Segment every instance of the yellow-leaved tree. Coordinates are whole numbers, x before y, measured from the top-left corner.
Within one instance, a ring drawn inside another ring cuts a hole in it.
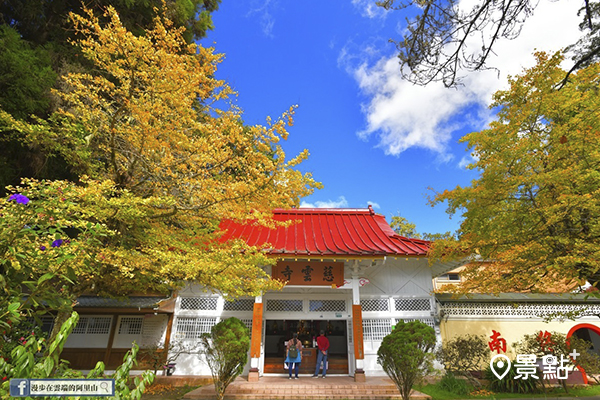
[[[108,7],[101,19],[86,9],[84,15],[70,15],[79,38],[75,43],[94,68],[95,74],[72,72],[66,76],[61,90],[54,93],[60,100],[61,107],[50,120],[29,124],[2,116],[26,140],[66,159],[80,178],[69,201],[77,208],[79,217],[107,227],[112,233],[103,237],[101,245],[79,265],[73,261],[70,266],[78,278],[69,288],[73,297],[85,292],[118,295],[135,291],[173,288],[185,281],[194,281],[230,296],[253,295],[282,286],[271,279],[260,266],[270,263],[262,249],[252,248],[241,242],[219,243],[218,223],[225,218],[272,226],[271,209],[299,206],[299,199],[321,186],[308,174],[294,168],[308,156],[307,150],[289,160],[278,143],[287,137],[295,107],[265,125],[248,126],[243,123],[241,111],[228,101],[234,92],[222,81],[215,78],[215,71],[222,57],[209,48],[185,42],[182,28],[176,29],[164,15],[155,18],[154,27],[142,36],[135,36],[122,25],[114,8]],[[26,195],[32,191],[25,187],[15,190]]]
[[[571,75],[567,83],[561,88],[565,73],[559,66],[564,56],[536,53],[537,65],[509,80],[510,88],[496,93],[491,107],[498,109],[497,117],[487,129],[469,134],[462,139],[477,158],[468,168],[480,170],[480,176],[469,185],[437,193],[431,204],[447,202],[449,214],[461,213],[463,217],[457,240],[447,238],[434,243],[430,257],[443,259],[462,258],[475,255],[486,263],[471,263],[462,273],[466,280],[458,290],[469,292],[490,293],[521,291],[541,292],[565,289],[587,282],[596,286],[600,281],[600,138],[600,97],[598,89],[600,72],[600,64],[595,63]]]

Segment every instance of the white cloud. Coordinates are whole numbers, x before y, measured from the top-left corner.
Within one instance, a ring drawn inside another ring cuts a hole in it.
[[[273,31],[275,20],[273,16],[269,10],[276,6],[276,0],[263,0],[258,3],[254,2],[251,9],[246,15],[246,17],[253,17],[254,19],[254,14],[258,14],[259,18],[260,25],[264,35],[270,38],[274,38]]]
[[[343,208],[348,207],[348,202],[344,196],[339,196],[337,200],[317,201],[313,203],[309,203],[305,201],[301,201],[300,208]]]
[[[467,166],[477,161],[478,159],[475,157],[473,157],[473,154],[469,154],[462,157],[458,164],[458,168],[462,169],[466,169]]]
[[[513,41],[502,40],[496,44],[494,57],[489,60],[489,65],[496,67],[501,73],[491,70],[468,74],[463,81],[464,85],[455,89],[447,89],[440,83],[432,83],[425,87],[413,85],[401,79],[398,61],[395,54],[376,58],[368,46],[370,52],[357,51],[354,44],[347,45],[340,53],[338,61],[355,79],[362,93],[367,97],[367,101],[361,105],[367,126],[356,134],[365,140],[373,136],[377,137],[378,145],[389,155],[398,155],[410,148],[420,148],[432,151],[443,161],[451,161],[454,157],[449,150],[452,133],[461,128],[468,126],[475,130],[482,129],[490,120],[491,116],[487,108],[494,92],[506,86],[506,76],[520,74],[525,66],[532,66],[534,62],[532,54],[535,50],[553,51],[575,42],[580,35],[578,28],[577,6],[570,2],[541,2],[526,23],[519,37]],[[476,114],[464,115],[468,106],[475,106]],[[476,47],[477,41],[469,44]],[[460,160],[460,165],[467,161]]]
[[[368,18],[372,19],[379,18],[385,18],[388,12],[388,11],[383,8],[376,5],[374,0],[352,0],[352,4],[358,9],[362,16]]]
[[[379,209],[381,208],[379,204],[375,202],[369,201],[367,201],[367,205],[371,205],[374,209]]]

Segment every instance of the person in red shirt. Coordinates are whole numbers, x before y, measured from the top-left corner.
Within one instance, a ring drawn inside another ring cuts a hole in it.
[[[317,343],[317,360],[316,369],[313,378],[317,378],[319,373],[319,369],[321,368],[321,362],[322,364],[322,378],[326,377],[328,350],[330,345],[329,341],[325,335],[324,329],[320,331],[320,336],[316,339]]]

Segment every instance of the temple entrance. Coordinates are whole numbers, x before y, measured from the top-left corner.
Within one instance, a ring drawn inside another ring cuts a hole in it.
[[[292,338],[294,332],[298,332],[298,337],[302,342],[303,346],[302,361],[300,368],[300,374],[314,374],[316,365],[317,353],[313,340],[319,335],[320,330],[324,330],[330,342],[327,374],[348,374],[348,353],[347,324],[346,320],[267,320],[265,324],[264,365],[264,373],[288,373],[284,368],[285,350],[285,342]]]

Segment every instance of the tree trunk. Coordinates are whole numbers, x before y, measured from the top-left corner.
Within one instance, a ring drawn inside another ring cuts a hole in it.
[[[49,338],[48,339],[47,343],[52,343],[58,334],[63,324],[72,314],[72,310],[68,311],[59,311],[56,316],[54,320],[54,324]]]

